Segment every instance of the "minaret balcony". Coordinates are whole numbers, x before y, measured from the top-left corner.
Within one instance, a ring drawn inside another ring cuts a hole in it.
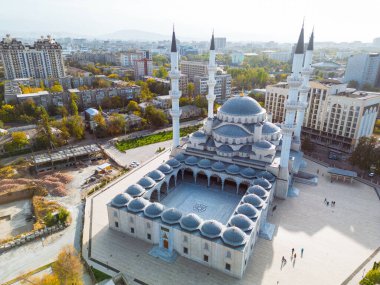
[[[216,73],[217,69],[217,67],[214,63],[213,65],[208,65],[208,70],[209,72],[213,72]]]
[[[304,75],[310,76],[312,73],[314,69],[311,67],[304,67],[301,72],[302,76],[306,76]]]
[[[171,70],[169,73],[169,77],[172,79],[178,79],[180,78],[180,74],[179,70]]]
[[[181,116],[182,112],[182,111],[181,109],[175,110],[171,109],[169,112],[172,118],[179,118]]]
[[[207,100],[210,101],[214,101],[216,99],[216,95],[214,94],[207,94],[206,97]]]
[[[306,93],[307,95],[308,91],[309,93],[310,87],[303,85],[302,85],[300,89],[300,93],[302,94]]]
[[[207,84],[208,86],[212,85],[215,86],[216,84],[216,80],[212,78],[211,77],[208,81],[207,79]]]
[[[181,91],[177,90],[170,90],[169,92],[169,96],[170,95],[172,99],[179,99],[181,96],[182,95]]]
[[[297,112],[298,111],[303,111],[307,108],[308,104],[307,102],[298,102]]]
[[[291,75],[287,77],[287,82],[289,86],[289,88],[299,88],[297,87],[301,86],[302,82],[302,78],[297,76]]]
[[[297,110],[298,106],[298,102],[296,101],[292,101],[286,100],[285,105],[286,110],[294,111]]]
[[[285,135],[292,135],[292,134],[294,131],[296,127],[296,125],[294,124],[290,124],[282,123],[281,126],[282,133]]]

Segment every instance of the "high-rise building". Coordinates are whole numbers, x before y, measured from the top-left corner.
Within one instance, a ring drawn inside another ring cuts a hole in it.
[[[215,49],[218,50],[224,49],[226,46],[226,38],[224,37],[217,37],[214,39],[215,43]]]
[[[137,60],[145,59],[152,60],[152,53],[148,50],[138,50],[136,51],[129,51],[125,53],[121,53],[119,57],[119,59],[121,66],[133,67],[134,66],[134,62]]]
[[[230,74],[223,74],[221,75],[215,75],[215,79],[216,83],[214,89],[214,94],[218,103],[224,102],[227,99],[231,97],[231,84],[232,78]],[[209,77],[207,76],[195,76],[194,81],[195,90],[195,94],[197,94],[206,95],[208,91],[208,81]]]
[[[333,80],[325,80],[320,82],[314,81],[309,82],[310,89],[308,95],[308,105],[304,117],[302,129],[302,137],[307,136],[317,143],[349,152],[353,150],[360,137],[372,135],[373,130],[380,104],[380,93],[357,91],[350,89],[346,89],[347,85]],[[283,122],[285,116],[284,103],[288,98],[288,93],[289,87],[287,83],[280,83],[267,86],[266,90],[265,107],[267,111],[272,113],[272,122]]]
[[[134,70],[135,80],[138,80],[145,76],[152,76],[153,72],[153,65],[152,60],[151,60],[144,58],[139,60],[134,61]]]
[[[351,81],[357,81],[360,88],[365,84],[369,84],[372,86],[380,86],[380,53],[370,53],[368,54],[359,54],[349,57],[344,78],[344,82],[348,83]]]
[[[13,38],[8,34],[0,43],[0,56],[3,63],[6,79],[25,78],[58,78],[65,77],[64,64],[62,56],[62,46],[49,36],[46,38],[42,37],[35,42],[33,46],[25,45],[20,41]]]
[[[207,62],[187,61],[181,61],[180,65],[181,71],[181,73],[187,75],[189,81],[194,81],[194,77],[197,76],[207,76],[208,74],[208,67]]]

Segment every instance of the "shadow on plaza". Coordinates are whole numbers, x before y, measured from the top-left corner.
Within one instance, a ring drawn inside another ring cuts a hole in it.
[[[118,270],[142,281],[149,285],[172,284],[216,284],[257,285],[262,284],[262,280],[265,270],[272,266],[273,250],[272,242],[260,239],[261,247],[265,248],[265,258],[259,258],[255,263],[255,257],[261,255],[262,249],[254,248],[254,251],[248,262],[246,272],[241,280],[227,275],[204,265],[183,257],[179,256],[174,263],[169,263],[153,257],[148,254],[152,247],[150,244],[122,233],[112,230],[105,226],[97,233],[92,235],[91,244],[91,258],[99,262]]]

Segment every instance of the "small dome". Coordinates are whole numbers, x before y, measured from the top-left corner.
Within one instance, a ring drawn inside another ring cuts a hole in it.
[[[263,141],[258,141],[254,143],[254,147],[262,149],[270,149],[273,145],[273,144],[265,140],[261,140]]]
[[[175,158],[177,160],[180,162],[183,162],[186,158],[186,156],[182,153],[180,153],[176,155]]]
[[[197,215],[193,213],[189,213],[182,218],[180,222],[181,227],[185,229],[185,230],[192,231],[197,230],[202,222],[202,219]]]
[[[233,165],[229,165],[226,170],[227,173],[234,175],[239,174],[240,170],[240,167],[234,164]]]
[[[239,152],[246,153],[251,153],[252,151],[252,146],[250,145],[243,145],[243,146],[239,148]]]
[[[269,181],[270,182],[274,182],[275,180],[275,176],[271,173],[267,171],[261,171],[256,174],[256,177],[261,178],[263,178]]]
[[[129,201],[133,199],[132,198],[129,194],[124,193],[120,193],[113,198],[111,202],[111,205],[117,208],[120,208],[126,206]]]
[[[211,166],[211,161],[208,159],[202,159],[198,162],[198,166],[201,168],[210,168]]]
[[[133,184],[129,186],[125,192],[126,193],[127,193],[133,197],[137,197],[142,195],[146,192],[145,188],[138,184]]]
[[[229,227],[223,232],[222,237],[223,241],[227,244],[235,247],[240,246],[246,243],[247,237],[247,236],[240,228],[236,227]]]
[[[190,156],[186,158],[185,163],[185,164],[190,165],[196,165],[198,161],[198,158],[193,156]]]
[[[165,174],[164,174],[160,171],[158,170],[154,170],[150,172],[147,175],[147,177],[149,177],[156,181],[160,181],[165,178]]]
[[[144,210],[144,214],[149,217],[151,218],[155,218],[159,217],[164,210],[166,208],[160,203],[154,202],[147,206]]]
[[[258,195],[254,194],[249,194],[245,196],[244,195],[243,201],[244,203],[248,203],[252,205],[256,208],[262,208],[264,204],[264,202]]]
[[[258,214],[258,212],[255,207],[250,204],[246,203],[244,203],[238,207],[237,212],[246,216],[251,219],[256,218],[257,218]]]
[[[141,197],[139,197],[132,200],[128,203],[128,210],[132,212],[138,212],[143,211],[145,207],[149,204],[149,201]]]
[[[144,177],[140,179],[137,183],[138,184],[145,188],[145,189],[149,189],[153,187],[156,183],[152,178],[148,177]]]
[[[173,172],[173,168],[168,164],[166,163],[163,164],[158,167],[158,171],[159,169],[162,173],[167,174],[171,174],[169,173]]]
[[[214,163],[213,163],[211,167],[213,170],[217,171],[221,172],[219,171],[224,171],[225,169],[225,164],[219,161]]]
[[[247,216],[240,214],[236,214],[238,215],[234,215],[230,221],[230,225],[235,226],[239,228],[244,231],[249,231],[253,229],[254,224]]]
[[[234,152],[233,151],[233,149],[228,145],[222,144],[224,145],[219,146],[217,149],[219,152],[230,153]]]
[[[166,163],[173,168],[176,168],[180,166],[181,165],[180,161],[174,158],[169,160],[166,162]]]
[[[250,136],[250,134],[242,128],[237,125],[227,124],[214,129],[213,131],[217,134],[221,136],[236,138],[245,137]]]
[[[192,133],[192,137],[201,138],[205,137],[206,136],[204,132],[200,131],[195,131],[197,132]]]
[[[174,224],[179,222],[182,216],[182,214],[178,209],[172,208],[168,208],[170,209],[167,209],[162,213],[161,218],[164,222],[170,224]]]
[[[241,175],[246,178],[253,178],[255,175],[256,171],[254,169],[250,168],[245,168],[240,171],[240,175]]]
[[[261,186],[259,185],[255,185],[248,188],[247,193],[251,194],[255,194],[261,198],[262,199],[266,199],[266,198],[268,195],[267,191]]]
[[[274,124],[270,122],[265,122],[263,123],[262,132],[264,134],[270,134],[275,133],[281,130],[280,129],[280,128]]]
[[[201,227],[201,234],[209,238],[215,238],[219,237],[223,229],[223,225],[219,222],[215,220],[208,220],[203,223]]]
[[[219,112],[224,113],[228,115],[239,116],[248,116],[257,115],[263,112],[264,110],[257,101],[250,97],[246,96],[241,96],[237,97],[233,97],[227,100],[222,106],[219,110]]]
[[[258,179],[254,179],[253,182],[254,185],[259,185],[263,187],[264,189],[269,190],[272,186],[272,185],[267,179],[263,178],[256,178]]]

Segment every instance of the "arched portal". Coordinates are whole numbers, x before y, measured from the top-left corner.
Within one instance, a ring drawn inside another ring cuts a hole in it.
[[[238,195],[242,195],[243,196],[246,192],[250,184],[249,182],[245,181],[244,181],[240,183],[239,186],[238,191]]]
[[[176,180],[175,175],[172,175],[169,180],[168,188],[169,190],[174,189],[176,185],[176,181],[174,180]]]
[[[158,190],[154,190],[151,195],[150,198],[150,202],[157,202],[159,201],[159,197]]]
[[[215,174],[213,174],[212,176],[211,174],[210,181],[210,188],[213,188],[218,190],[222,190],[222,181],[221,177]]]
[[[168,188],[168,184],[165,182],[161,185],[160,190],[160,200],[161,200],[167,196]]]
[[[192,169],[188,168],[186,168],[185,170],[184,168],[183,175],[183,181],[185,182],[194,183],[194,173]]]
[[[237,184],[234,180],[230,178],[226,178],[224,182],[224,187],[223,191],[226,192],[234,194],[236,194],[237,190]]]
[[[207,187],[208,185],[208,178],[205,172],[203,171],[199,171],[197,174],[196,183],[200,185],[205,186]]]

